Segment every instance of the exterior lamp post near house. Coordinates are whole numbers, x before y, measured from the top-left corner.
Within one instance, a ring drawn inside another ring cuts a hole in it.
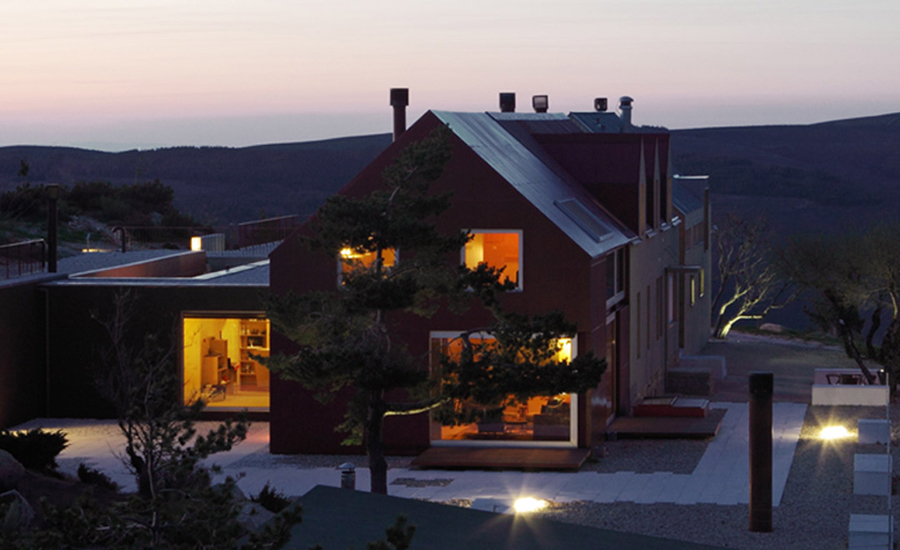
[[[47,191],[48,205],[48,226],[47,224],[48,237],[47,241],[48,247],[48,273],[57,273],[58,243],[58,203],[60,188],[59,184],[48,184],[46,187]]]

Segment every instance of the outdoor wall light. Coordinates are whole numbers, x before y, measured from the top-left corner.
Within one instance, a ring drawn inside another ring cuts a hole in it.
[[[528,513],[538,511],[548,506],[547,500],[536,499],[532,497],[524,497],[517,499],[514,503],[513,508],[516,513]]]
[[[834,426],[828,426],[824,428],[820,433],[820,438],[826,440],[831,440],[845,438],[851,435],[849,431],[843,426],[836,425]]]
[[[190,248],[193,251],[198,251],[202,250],[202,238],[198,236],[191,237]]]

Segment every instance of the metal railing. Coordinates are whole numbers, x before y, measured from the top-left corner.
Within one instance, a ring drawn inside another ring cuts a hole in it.
[[[237,248],[245,248],[249,246],[279,241],[281,241],[289,235],[294,229],[300,225],[299,216],[293,215],[291,216],[284,216],[249,222],[241,223],[237,225]]]
[[[130,226],[116,226],[111,230],[117,247],[123,251],[144,248],[156,248],[189,249],[191,237],[204,235],[212,232],[210,228],[198,227],[175,227],[153,226],[148,227]]]
[[[40,273],[45,270],[47,255],[46,243],[42,238],[0,246],[0,271],[6,279],[29,274]]]

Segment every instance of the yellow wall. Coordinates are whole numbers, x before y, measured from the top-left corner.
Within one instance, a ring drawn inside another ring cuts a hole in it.
[[[232,345],[236,348],[239,344],[231,342],[239,342],[238,331],[233,338],[225,333],[230,334],[227,321],[234,321],[239,328],[239,320],[214,319],[185,318],[183,328],[184,390],[185,403],[190,403],[199,395],[200,389],[202,357],[208,353],[208,339],[213,338],[229,338],[228,347],[230,357],[232,353]]]

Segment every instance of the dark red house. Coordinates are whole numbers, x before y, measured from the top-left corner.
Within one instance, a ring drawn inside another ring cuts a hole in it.
[[[462,113],[429,111],[404,132],[395,129],[396,141],[340,192],[350,195],[366,195],[381,185],[380,174],[403,148],[443,124],[451,130],[452,157],[439,180],[432,187],[434,192],[453,191],[452,206],[436,222],[442,232],[470,231],[475,237],[460,253],[460,263],[488,262],[514,274],[518,289],[504,296],[506,309],[531,314],[559,310],[579,328],[570,345],[572,355],[590,350],[608,360],[609,367],[600,386],[583,395],[548,396],[507,408],[499,421],[444,428],[425,415],[387,418],[384,432],[389,453],[414,453],[433,445],[591,446],[605,435],[607,424],[618,414],[629,414],[632,402],[661,392],[666,367],[678,360],[678,327],[674,305],[677,293],[678,225],[682,222],[672,209],[672,172],[669,161],[669,133],[659,129],[647,130],[630,125],[630,99],[622,104],[624,116],[601,112],[566,115],[547,113]],[[273,377],[271,388],[271,451],[277,453],[331,453],[347,451],[334,427],[342,420],[343,406],[320,404],[298,384]],[[272,253],[270,288],[274,294],[337,289],[340,260],[301,248],[295,234]],[[413,354],[439,349],[452,353],[454,335],[490,320],[488,311],[473,309],[460,316],[443,311],[427,319],[412,316],[396,320],[406,345]],[[272,349],[290,350],[290,344],[273,334]],[[639,264],[641,273],[634,273],[631,266]]]

